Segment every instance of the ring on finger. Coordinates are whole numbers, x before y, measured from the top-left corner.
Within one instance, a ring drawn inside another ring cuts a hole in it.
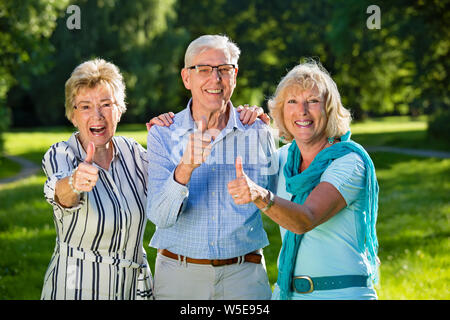
[[[240,196],[237,194],[236,194],[232,197],[237,198]]]

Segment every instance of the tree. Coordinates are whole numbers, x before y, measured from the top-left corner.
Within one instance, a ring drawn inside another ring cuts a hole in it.
[[[30,77],[42,75],[48,69],[48,65],[43,57],[51,51],[51,46],[48,40],[52,32],[56,25],[56,20],[59,12],[69,2],[65,0],[57,2],[49,0],[32,0],[25,2],[10,0],[5,0],[0,2],[0,45],[1,49],[0,62],[0,153],[3,149],[3,144],[2,133],[7,130],[10,122],[10,111],[6,103],[6,96],[11,87],[18,84],[26,88],[30,87]]]
[[[80,29],[68,29],[66,21],[71,14],[65,14],[56,19],[56,26],[49,40],[52,50],[49,54],[40,57],[41,62],[49,66],[45,77],[31,75],[32,85],[28,87],[21,86],[10,93],[11,101],[18,101],[20,109],[15,109],[15,116],[21,125],[26,125],[26,119],[19,119],[20,114],[32,112],[36,115],[35,124],[49,125],[67,123],[64,117],[64,84],[75,67],[84,61],[98,56],[112,62],[119,67],[124,76],[127,87],[127,101],[129,108],[122,121],[141,121],[150,117],[150,110],[165,104],[176,105],[179,95],[166,95],[167,90],[179,76],[178,67],[174,69],[181,53],[177,48],[186,36],[182,31],[171,29],[170,23],[175,19],[172,7],[175,0],[141,0],[132,2],[123,0],[95,1],[82,0],[77,2],[81,15]],[[31,101],[30,111],[25,110],[24,100]]]

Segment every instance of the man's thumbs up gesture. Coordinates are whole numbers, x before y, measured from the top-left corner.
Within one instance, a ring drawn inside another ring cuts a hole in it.
[[[207,122],[206,117],[202,117],[200,121],[197,122],[198,128],[195,132],[190,135],[189,140],[182,158],[181,161],[184,165],[190,166],[192,170],[200,166],[204,162],[205,162],[211,151],[212,146],[211,143],[211,136],[206,132],[207,128]]]
[[[95,144],[92,142],[90,142],[87,148],[86,153],[86,157],[83,163],[80,163],[72,177],[72,185],[75,190],[88,192],[92,190],[96,183],[98,179],[98,167],[93,166],[95,151]]]
[[[264,189],[252,181],[245,173],[243,169],[242,163],[242,159],[239,155],[235,160],[236,174],[236,179],[228,183],[228,191],[231,196],[236,204],[246,204],[254,201],[261,198]]]

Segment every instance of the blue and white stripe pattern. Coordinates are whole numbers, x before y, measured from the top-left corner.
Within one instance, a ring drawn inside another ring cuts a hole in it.
[[[42,167],[48,178],[44,186],[44,194],[46,199],[53,207],[56,232],[56,243],[54,252],[46,273],[41,299],[105,299],[112,300],[135,299],[152,299],[152,277],[142,242],[146,224],[145,210],[147,194],[147,171],[148,165],[145,148],[132,139],[121,137],[113,137],[114,154],[109,171],[99,167],[99,179],[91,192],[81,194],[81,202],[74,208],[64,208],[55,201],[54,193],[56,181],[69,175],[87,155],[74,133],[68,140],[52,145],[43,158]]]
[[[204,164],[195,169],[187,186],[179,184],[173,179],[174,171],[185,150],[189,136],[195,129],[196,125],[191,115],[190,106],[175,115],[173,124],[169,127],[153,126],[148,134],[147,149],[149,164],[149,185],[147,211],[148,217],[157,227],[150,244],[154,248],[167,249],[175,253],[193,258],[206,259],[225,259],[243,255],[268,245],[268,239],[263,227],[261,216],[258,209],[254,204],[236,205],[228,192],[227,184],[236,178],[235,159],[238,155],[242,156],[244,172],[261,187],[272,188],[274,176],[268,173],[277,173],[278,167],[269,172],[273,163],[278,165],[278,160],[270,161],[275,149],[272,133],[268,127],[258,119],[253,125],[242,125],[239,119],[239,114],[230,102],[229,120],[226,127],[214,139],[211,153]]]

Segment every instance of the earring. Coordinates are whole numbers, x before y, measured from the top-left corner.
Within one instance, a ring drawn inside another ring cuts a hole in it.
[[[327,138],[328,144],[332,145],[334,143],[335,139],[334,137],[329,137]]]

